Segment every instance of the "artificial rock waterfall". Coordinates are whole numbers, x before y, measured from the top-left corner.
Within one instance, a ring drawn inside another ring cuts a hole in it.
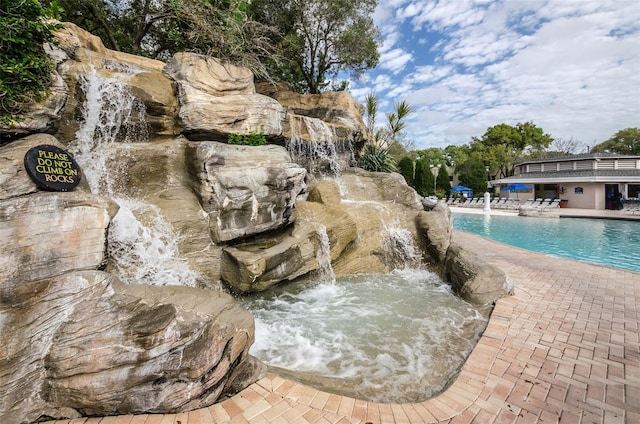
[[[207,405],[252,383],[265,368],[247,353],[254,339],[253,317],[235,303],[232,293],[252,292],[320,270],[327,259],[337,275],[387,271],[395,265],[388,247],[399,236],[417,239],[425,260],[443,272],[453,262],[461,287],[478,273],[462,272],[473,259],[461,254],[449,259],[451,217],[446,207],[425,212],[418,196],[399,175],[370,173],[347,166],[364,130],[359,105],[347,92],[302,96],[275,85],[255,84],[248,70],[194,54],[180,53],[166,63],[107,50],[98,38],[67,22],[57,35],[59,45],[47,47],[57,65],[50,97],[30,110],[15,128],[0,128],[0,416],[4,422],[26,423],[44,419],[151,412],[179,412]],[[82,182],[71,192],[44,191],[27,175],[23,159],[29,150],[45,144],[70,151],[82,169]],[[495,271],[481,301],[489,302],[510,292],[503,275]],[[229,134],[263,133],[269,145],[256,147],[226,144]],[[331,179],[318,177],[315,170],[330,170]],[[323,259],[317,253],[328,240],[329,250]],[[313,157],[313,173],[303,162]]]

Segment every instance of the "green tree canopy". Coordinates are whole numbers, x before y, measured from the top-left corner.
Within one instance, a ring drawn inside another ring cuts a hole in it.
[[[591,150],[591,152],[603,152],[607,151],[613,153],[629,155],[640,155],[640,128],[627,128],[617,132],[609,139],[595,146]]]
[[[500,124],[489,128],[481,138],[474,137],[470,144],[470,150],[476,154],[477,160],[490,167],[490,176],[499,178],[513,176],[515,172],[515,164],[531,153],[544,150],[553,142],[553,138],[531,122],[519,123],[514,127],[506,124]]]
[[[438,174],[436,178],[436,184],[437,190],[440,194],[440,192],[446,196],[450,193],[451,185],[450,180],[450,176],[446,165],[442,165],[439,170]]]
[[[372,15],[377,4],[377,0],[253,0],[250,6],[250,13],[253,19],[266,25],[278,28],[279,35],[273,39],[283,51],[283,60],[270,62],[271,72],[273,76],[291,83],[301,92],[318,93],[329,85],[329,80],[341,72],[351,72],[355,77],[359,77],[361,73],[376,66],[379,58],[377,49],[379,33],[373,22]]]
[[[471,188],[476,196],[487,191],[487,173],[481,156],[475,152],[469,155],[467,160],[459,165],[455,165],[459,173],[458,176],[461,184],[470,188]]]
[[[423,159],[418,159],[415,163],[415,171],[414,184],[413,186],[417,193],[423,197],[435,194],[434,191],[434,186],[435,176],[431,170],[430,165],[428,161]]]
[[[397,167],[399,172],[405,179],[405,180],[409,186],[413,186],[414,174],[414,162],[409,156],[405,156],[398,162]]]
[[[260,76],[267,78],[267,72],[263,62],[269,57],[277,56],[277,49],[271,42],[273,35],[271,29],[260,23],[250,20],[247,14],[248,0],[57,0],[64,10],[61,19],[70,21],[100,37],[107,48],[158,59],[165,59],[179,51],[191,51],[212,56],[247,67]]]
[[[0,0],[0,25],[3,29],[0,33],[0,125],[8,126],[17,119],[24,110],[25,106],[33,101],[39,101],[48,92],[51,80],[52,62],[42,47],[44,43],[53,41],[52,31],[58,26],[45,22],[46,17],[56,17],[57,10],[54,5],[48,8],[44,8],[40,1],[34,0],[19,1],[13,0]]]

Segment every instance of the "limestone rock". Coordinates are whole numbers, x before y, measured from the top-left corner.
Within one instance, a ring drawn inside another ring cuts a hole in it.
[[[439,203],[430,211],[424,211],[419,213],[417,220],[418,234],[422,237],[422,241],[425,251],[430,258],[430,262],[439,267],[445,262],[447,251],[450,245],[453,227],[450,210],[445,204]]]
[[[124,88],[119,90],[132,94],[137,105],[143,105],[144,109],[140,122],[130,122],[130,127],[140,127],[139,133],[146,133],[148,128],[155,135],[161,136],[178,134],[180,130],[177,126],[177,99],[172,79],[162,73],[164,62],[106,49],[99,38],[78,27],[74,24],[66,22],[62,29],[55,33],[58,45],[51,47],[49,54],[59,62],[57,69],[70,89],[67,103],[61,113],[59,129],[56,135],[60,140],[70,141],[74,139],[79,126],[78,117],[82,116],[82,111],[86,97],[83,87],[95,81],[96,77],[109,78],[117,77]],[[104,96],[119,96],[114,91]],[[107,86],[91,88],[108,90]]]
[[[343,198],[363,202],[367,201],[380,202],[390,202],[401,205],[413,210],[422,211],[423,209],[421,198],[414,189],[408,186],[404,178],[399,173],[368,172],[360,168],[350,168],[341,175]]]
[[[38,187],[28,175],[24,166],[24,155],[33,147],[45,144],[52,145],[64,149],[65,147],[54,137],[50,135],[39,133],[22,138],[0,147],[0,200],[32,193],[39,191]],[[82,178],[80,185],[74,190],[88,192],[89,190],[86,179]]]
[[[284,148],[274,145],[252,147],[248,146],[229,145],[215,142],[202,142],[189,145],[187,154],[194,177],[194,192],[198,193],[203,210],[208,216],[209,226],[212,238],[216,243],[228,241],[280,228],[291,222],[293,209],[297,197],[306,190],[305,178],[306,170],[291,162],[289,155]]]
[[[4,324],[13,330],[1,332],[0,371],[4,383],[0,386],[0,414],[6,422],[27,423],[42,417],[61,418],[96,415],[102,416],[148,412],[172,413],[200,408],[215,402],[235,372],[235,368],[245,361],[254,336],[253,320],[250,314],[236,305],[230,296],[222,292],[182,287],[159,287],[122,284],[111,275],[97,271],[82,271],[33,282],[1,285],[0,308]]]
[[[180,256],[186,259],[190,268],[201,276],[200,284],[210,288],[218,287],[218,281],[220,277],[220,264],[221,246],[216,246],[210,236],[208,216],[201,205],[199,196],[191,190],[192,178],[186,158],[187,144],[192,149],[197,148],[197,143],[189,142],[184,136],[146,143],[117,143],[111,150],[122,172],[114,180],[114,185],[123,196],[142,200],[158,207],[162,216],[171,226],[176,236]]]
[[[253,82],[253,74],[247,69],[223,62],[217,59],[190,53],[178,53],[166,64],[165,73],[176,80],[180,107],[178,113],[185,135],[194,140],[208,140],[225,141],[229,133],[245,135],[253,133],[260,133],[270,138],[278,138],[282,136],[285,111],[277,101],[264,95],[256,94]]]
[[[184,134],[193,140],[209,140],[226,141],[229,133],[245,135],[255,133],[262,134],[269,138],[281,137],[283,130],[284,110],[278,102],[268,97],[257,94],[250,95],[242,94],[219,97],[199,91],[188,85],[181,85],[178,92],[180,104],[178,115],[184,130]]]
[[[0,201],[0,251],[4,253],[0,257],[0,282],[13,281],[33,281],[75,270],[96,269],[106,265],[106,253],[107,228],[118,208],[114,202],[104,197],[79,192],[59,193],[41,193],[24,196]]]
[[[339,185],[334,180],[321,180],[313,185],[309,190],[308,201],[318,203],[330,207],[339,205],[341,202],[341,197]]]
[[[480,261],[477,255],[464,249],[455,243],[451,243],[448,250],[444,270],[444,279],[449,282],[455,292],[468,301],[481,304],[491,304],[499,299],[513,294],[513,286],[503,271],[492,265]]]
[[[314,248],[317,246],[310,239],[315,233],[313,227],[309,225],[306,233],[307,237],[293,237],[289,235],[260,243],[250,243],[237,246],[224,248],[221,260],[221,277],[234,292],[245,293],[259,292],[283,281],[292,280],[317,268],[308,262],[315,258]],[[309,246],[303,246],[306,242]]]
[[[197,54],[184,52],[178,52],[166,64],[164,72],[173,78],[180,86],[187,85],[198,91],[213,96],[246,95],[256,94],[252,73],[249,69],[234,65],[228,62],[224,62],[218,59]]]
[[[330,125],[337,137],[342,139],[349,138],[355,134],[363,134],[365,129],[362,117],[362,106],[346,91],[327,92],[319,94],[298,94],[285,84],[260,83],[256,85],[256,92],[266,95],[275,99],[286,108],[290,113],[311,118],[316,118]]]
[[[283,281],[291,281],[300,276],[329,267],[358,236],[355,220],[338,205],[331,208],[316,202],[298,201],[296,207],[296,222],[290,234],[262,238],[258,240],[231,247],[224,248],[221,267],[222,278],[234,291],[244,293],[262,291]]]

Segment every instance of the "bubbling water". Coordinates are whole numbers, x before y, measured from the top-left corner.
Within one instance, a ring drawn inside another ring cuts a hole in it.
[[[125,172],[118,164],[117,156],[125,154],[121,143],[147,142],[148,136],[144,119],[145,113],[144,104],[130,95],[124,80],[137,72],[136,68],[111,66],[114,77],[101,76],[94,68],[80,83],[85,94],[82,121],[70,150],[81,167],[93,193],[101,194],[110,197],[121,207],[109,226],[108,244],[110,263],[107,269],[115,273],[124,282],[157,285],[175,285],[196,286],[199,277],[179,255],[178,246],[179,239],[163,217],[158,208],[150,204],[126,197],[118,186],[119,177]]]
[[[353,276],[339,279],[335,282],[309,281],[278,287],[267,293],[256,294],[243,299],[244,305],[256,316],[256,341],[250,352],[288,377],[330,392],[378,402],[418,402],[433,396],[446,387],[447,382],[456,374],[477,341],[487,322],[484,311],[480,311],[453,294],[448,286],[434,274],[425,270],[406,269],[383,275]]]

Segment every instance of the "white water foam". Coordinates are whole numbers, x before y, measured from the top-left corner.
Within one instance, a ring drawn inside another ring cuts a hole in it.
[[[415,242],[412,234],[409,230],[396,226],[385,226],[384,243],[385,263],[389,269],[420,269],[422,262],[422,255]]]
[[[331,262],[330,242],[326,227],[323,224],[315,223],[320,243],[319,248],[316,253],[316,257],[319,267],[317,272],[322,281],[335,282],[336,277]]]
[[[272,292],[255,295],[243,300],[256,317],[256,340],[250,352],[270,365],[288,370],[292,376],[323,390],[378,402],[411,402],[422,401],[439,392],[458,370],[473,347],[487,322],[480,312],[453,294],[448,286],[432,272],[407,269],[384,275],[354,276],[340,279],[335,283],[307,281],[278,288]]]
[[[158,208],[144,202],[127,198],[117,186],[118,176],[124,171],[118,165],[117,155],[122,153],[122,149],[115,148],[121,143],[148,142],[145,120],[145,105],[130,94],[123,79],[137,72],[134,68],[118,67],[119,78],[108,78],[101,75],[94,69],[83,78],[81,86],[85,94],[82,122],[76,134],[76,140],[70,145],[70,150],[81,167],[93,193],[101,194],[110,197],[119,204],[120,208],[110,225],[108,243],[110,262],[108,269],[114,271],[124,282],[158,285],[178,285],[195,286],[199,277],[194,271],[190,270],[185,260],[180,257],[177,244],[179,240],[168,223],[164,220]]]
[[[291,156],[293,161],[306,168],[311,175],[335,177],[339,176],[341,167],[340,162],[340,157],[354,157],[352,144],[349,142],[343,142],[327,140],[316,140],[308,141],[298,137],[294,137],[286,142],[286,148]]]

